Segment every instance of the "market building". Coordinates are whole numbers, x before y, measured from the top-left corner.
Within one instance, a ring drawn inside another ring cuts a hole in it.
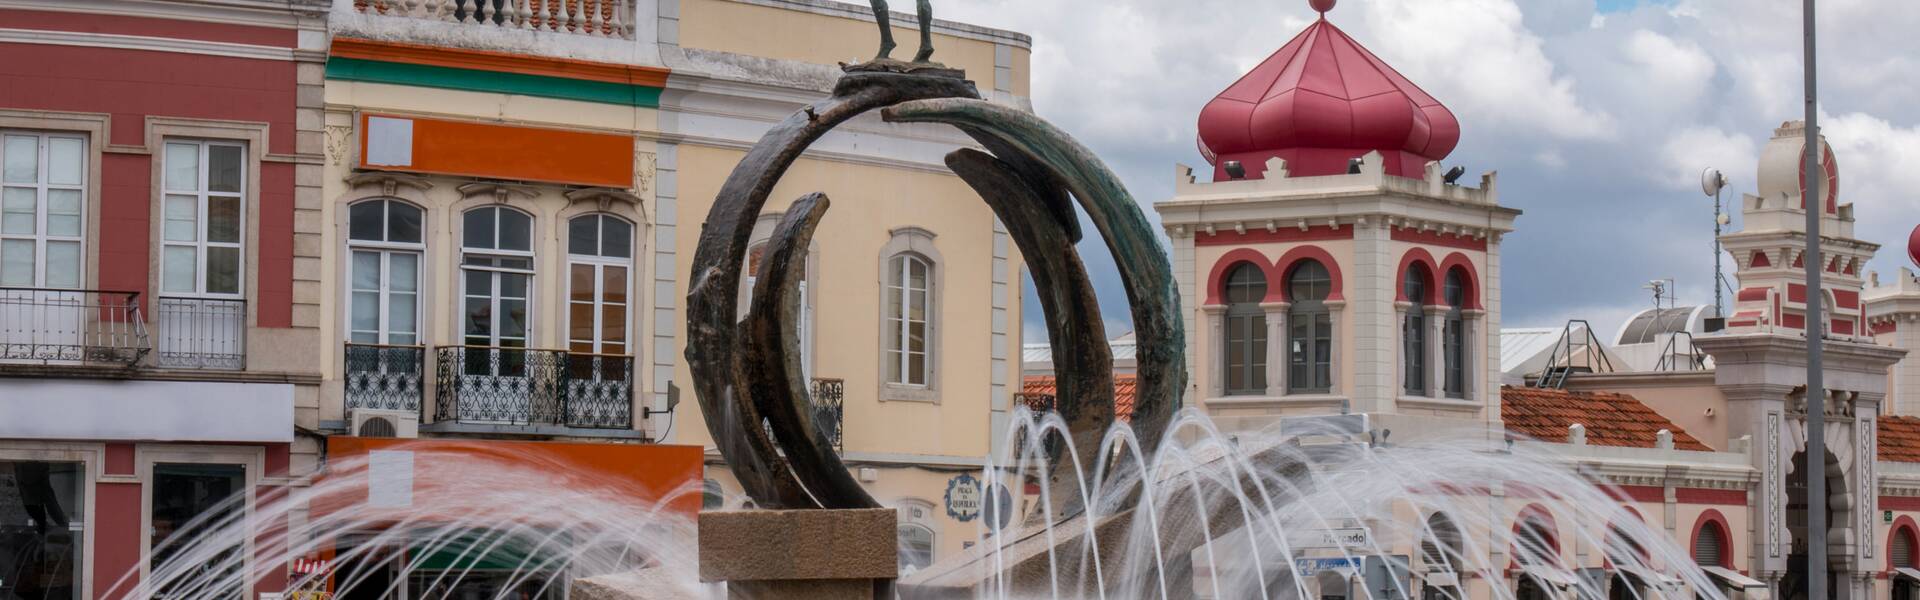
[[[1616,489],[1622,505],[1683,547],[1725,593],[1743,598],[1804,598],[1804,482],[1805,378],[1804,335],[1825,335],[1832,578],[1842,598],[1907,598],[1920,586],[1915,562],[1916,418],[1896,415],[1917,401],[1907,336],[1920,290],[1910,271],[1870,288],[1863,267],[1880,245],[1854,237],[1855,206],[1838,198],[1839,160],[1825,149],[1822,196],[1825,312],[1809,318],[1798,249],[1804,236],[1801,125],[1791,121],[1775,131],[1757,166],[1757,192],[1740,200],[1741,227],[1720,238],[1736,263],[1738,290],[1725,320],[1703,307],[1671,307],[1639,315],[1611,338],[1578,321],[1561,328],[1502,331],[1500,238],[1521,225],[1519,211],[1502,205],[1494,172],[1464,181],[1465,169],[1445,163],[1464,127],[1443,105],[1333,25],[1321,2],[1322,17],[1217,96],[1199,113],[1199,150],[1213,169],[1210,183],[1179,166],[1174,196],[1155,204],[1169,236],[1189,334],[1187,405],[1200,407],[1226,431],[1256,430],[1290,418],[1356,413],[1369,431],[1392,430],[1394,439],[1417,439],[1426,432],[1480,430],[1576,460]],[[1428,597],[1572,598],[1584,588],[1630,598],[1672,583],[1655,574],[1628,572],[1586,541],[1608,539],[1608,523],[1575,523],[1515,493],[1491,499],[1494,521],[1554,552],[1530,557],[1511,548],[1478,546],[1469,563],[1511,567],[1467,573],[1419,547],[1462,547],[1457,536],[1415,541],[1389,551],[1409,561],[1413,592]],[[1351,581],[1314,579],[1321,596],[1343,595],[1370,580],[1354,568]],[[1457,515],[1415,514],[1434,531],[1456,531]]]

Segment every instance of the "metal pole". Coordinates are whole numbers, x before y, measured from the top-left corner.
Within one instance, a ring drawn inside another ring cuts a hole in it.
[[[1825,400],[1822,359],[1822,338],[1825,328],[1821,279],[1824,262],[1821,257],[1820,228],[1825,202],[1821,190],[1825,174],[1819,165],[1824,146],[1820,143],[1817,115],[1815,0],[1803,0],[1805,100],[1805,134],[1803,172],[1805,187],[1803,196],[1806,223],[1804,261],[1806,300],[1805,333],[1807,356],[1806,394],[1807,406],[1807,495],[1808,599],[1831,598],[1827,581],[1828,501],[1824,406]]]
[[[1715,294],[1715,306],[1716,310],[1713,316],[1717,318],[1724,318],[1723,290],[1724,282],[1722,263],[1722,256],[1723,252],[1721,238],[1723,225],[1722,220],[1721,188],[1716,187],[1714,196],[1715,202],[1714,222],[1715,226],[1714,246],[1715,268],[1715,276],[1712,284]]]

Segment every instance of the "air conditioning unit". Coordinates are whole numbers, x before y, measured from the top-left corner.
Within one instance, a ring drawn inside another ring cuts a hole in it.
[[[350,434],[360,437],[395,438],[418,438],[419,416],[417,412],[400,410],[354,409],[352,415]]]

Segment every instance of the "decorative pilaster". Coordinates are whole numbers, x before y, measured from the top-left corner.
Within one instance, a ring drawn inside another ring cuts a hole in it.
[[[1343,322],[1345,318],[1346,302],[1338,300],[1328,300],[1322,302],[1328,309],[1332,334],[1329,352],[1331,359],[1329,371],[1329,393],[1338,396],[1348,396],[1351,392],[1345,392],[1341,387],[1343,383],[1341,375],[1342,368],[1347,360],[1342,353],[1344,344]]]
[[[1445,318],[1450,309],[1440,306],[1425,306],[1426,319],[1424,323],[1426,330],[1425,395],[1432,398],[1441,398],[1445,396],[1444,387],[1445,352],[1444,335]]]
[[[1286,379],[1289,372],[1288,332],[1287,317],[1290,303],[1281,302],[1259,304],[1264,311],[1267,328],[1267,348],[1265,365],[1266,375],[1266,396],[1277,397],[1284,395],[1289,388],[1289,383]]]

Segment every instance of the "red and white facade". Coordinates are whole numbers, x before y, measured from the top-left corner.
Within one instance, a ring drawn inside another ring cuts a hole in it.
[[[309,430],[320,377],[307,352],[317,346],[318,207],[326,1],[244,0],[213,2],[76,0],[68,2],[0,2],[0,191],[5,196],[0,237],[0,439],[0,502],[0,597],[117,598],[155,592],[136,588],[166,536],[230,496],[241,495],[246,508],[313,472],[318,440],[296,433],[304,422]],[[258,591],[272,590],[285,568],[249,565],[271,574]]]

